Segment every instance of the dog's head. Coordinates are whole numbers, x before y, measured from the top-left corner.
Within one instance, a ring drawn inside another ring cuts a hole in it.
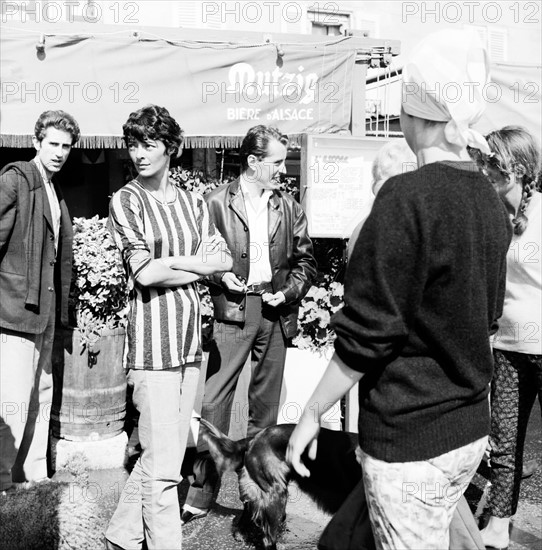
[[[211,424],[204,419],[200,419],[200,423],[201,435],[208,445],[210,454],[214,461],[219,475],[221,475],[228,471],[237,472],[243,467],[245,455],[247,448],[247,440],[233,441]]]
[[[276,548],[276,541],[284,520],[287,497],[287,479],[290,467],[284,460],[286,445],[291,429],[286,426],[266,428],[255,437],[234,442],[207,421],[201,419],[201,434],[208,446],[212,458],[220,475],[229,471],[234,471],[238,474],[240,498],[244,505],[244,510],[235,529],[248,543],[254,543],[254,525],[260,529],[263,535],[264,548],[271,550]]]

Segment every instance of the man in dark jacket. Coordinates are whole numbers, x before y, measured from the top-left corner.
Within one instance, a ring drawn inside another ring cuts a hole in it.
[[[249,391],[248,436],[253,436],[265,427],[276,424],[286,350],[286,342],[296,334],[299,302],[307,292],[316,273],[312,244],[307,232],[307,220],[299,204],[289,195],[278,190],[278,182],[287,154],[287,138],[276,129],[260,125],[249,130],[243,141],[240,152],[242,171],[239,179],[210,193],[207,198],[210,214],[217,228],[224,237],[233,256],[233,270],[214,277],[210,287],[215,313],[214,344],[209,357],[202,416],[226,434],[229,428],[234,394],[239,376],[250,353],[253,368]],[[184,523],[206,514],[211,503],[217,477],[211,460],[200,454],[194,467],[196,478],[189,491],[182,517]]]
[[[0,377],[1,403],[0,432],[0,491],[14,490],[16,483],[38,482],[47,479],[47,453],[50,411],[52,400],[52,375],[51,356],[56,316],[65,324],[68,317],[67,304],[71,278],[72,250],[72,227],[70,217],[60,190],[52,180],[55,173],[59,172],[80,135],[78,123],[70,115],[62,111],[47,111],[41,114],[36,124],[33,141],[37,154],[31,162],[16,162],[5,167],[0,176]]]

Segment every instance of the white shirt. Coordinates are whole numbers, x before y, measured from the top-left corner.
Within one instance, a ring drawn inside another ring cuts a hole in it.
[[[272,278],[272,273],[269,255],[268,216],[268,202],[272,194],[272,190],[264,190],[260,197],[254,197],[249,194],[242,175],[241,175],[240,182],[240,186],[244,201],[248,220],[250,240],[248,254],[250,262],[249,267],[249,273],[247,285],[270,282]]]
[[[57,251],[60,231],[61,215],[59,202],[51,180],[48,178],[44,168],[40,161],[37,157],[33,159],[42,177],[50,208],[55,238],[55,251]]]
[[[542,335],[541,331],[542,317],[542,252],[541,248],[542,224],[542,195],[534,191],[531,200],[527,208],[526,215],[529,221],[525,232],[521,235],[514,235],[507,256],[507,269],[506,290],[502,316],[499,321],[499,330],[494,336],[493,347],[497,349],[537,355],[542,354]]]

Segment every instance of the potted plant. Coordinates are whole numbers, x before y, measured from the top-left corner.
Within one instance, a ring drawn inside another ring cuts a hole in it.
[[[298,320],[298,331],[293,343],[297,348],[317,353],[321,355],[327,353],[332,348],[335,335],[329,326],[331,316],[341,308],[343,303],[344,286],[338,282],[326,282],[317,286],[313,284],[300,304]]]
[[[75,326],[71,328],[57,328],[53,351],[54,396],[51,417],[53,435],[60,438],[80,440],[105,439],[119,434],[123,430],[126,407],[126,378],[123,365],[123,354],[128,308],[128,285],[121,256],[106,226],[107,220],[96,216],[90,219],[74,218],[73,265],[73,276],[70,297],[70,316]]]
[[[128,304],[127,278],[120,253],[106,225],[108,220],[95,216],[91,218],[74,218],[73,225],[74,230],[73,249],[73,281],[70,302],[72,314],[76,321],[76,326],[81,335],[81,344],[93,348],[105,331],[126,328]]]
[[[227,183],[233,179],[233,177],[227,178],[223,181],[210,177],[206,177],[203,171],[195,169],[196,170],[188,170],[181,167],[175,167],[170,169],[169,174],[169,178],[178,186],[189,191],[192,191],[203,195],[211,191],[221,185]]]

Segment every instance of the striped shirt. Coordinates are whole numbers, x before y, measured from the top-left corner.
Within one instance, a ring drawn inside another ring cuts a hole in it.
[[[195,283],[170,288],[156,287],[144,287],[135,283],[135,279],[151,260],[175,256],[188,256],[197,254],[199,246],[216,232],[203,199],[200,195],[173,186],[176,191],[176,199],[165,204],[159,201],[142,187],[139,182],[134,179],[113,195],[110,204],[109,223],[116,243],[122,253],[128,272],[130,292],[130,308],[125,355],[125,368],[159,370],[174,368],[187,363],[201,360],[200,310],[199,297]]]

